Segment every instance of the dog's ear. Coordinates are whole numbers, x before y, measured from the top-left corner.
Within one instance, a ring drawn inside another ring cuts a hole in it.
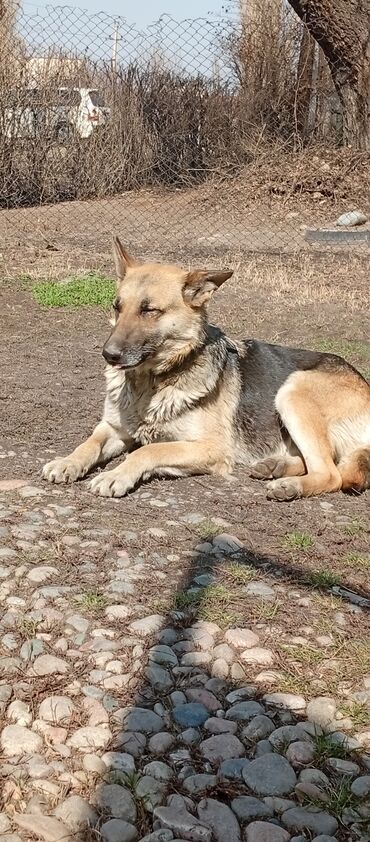
[[[216,290],[228,279],[232,276],[234,270],[221,270],[223,271],[202,270],[198,270],[188,273],[183,288],[183,297],[186,303],[194,307],[201,307],[211,298]]]
[[[122,245],[121,242],[116,235],[113,239],[113,253],[115,264],[117,280],[119,282],[123,280],[126,274],[127,269],[138,265],[138,262],[129,255]]]

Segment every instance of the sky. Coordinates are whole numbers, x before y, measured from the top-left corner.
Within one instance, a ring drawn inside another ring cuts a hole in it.
[[[39,3],[34,0],[24,0],[22,5],[29,11],[38,7],[51,6],[74,6],[92,12],[99,12],[103,11],[108,14],[124,16],[128,22],[133,23],[139,28],[145,27],[157,19],[163,14],[167,13],[176,19],[204,17],[210,15],[214,18],[221,14],[225,0],[187,0],[183,2],[179,0],[138,0],[134,3],[121,0],[74,0],[39,0]]]

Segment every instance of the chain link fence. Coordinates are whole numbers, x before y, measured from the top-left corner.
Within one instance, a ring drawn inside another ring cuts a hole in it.
[[[341,147],[342,119],[340,107],[323,54],[284,0],[264,0],[235,7],[225,16],[177,22],[167,15],[142,32],[121,18],[89,13],[71,7],[0,7],[0,237],[3,244],[27,241],[43,243],[49,248],[72,247],[76,242],[88,249],[106,248],[113,230],[119,231],[134,248],[144,253],[233,251],[288,252],[325,248],[332,235],[316,229],[331,229],[339,213],[359,207],[366,212],[369,201],[367,156]],[[358,243],[367,246],[367,226],[358,235]]]

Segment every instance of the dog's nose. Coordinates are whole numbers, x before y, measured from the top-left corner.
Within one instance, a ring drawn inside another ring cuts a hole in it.
[[[102,354],[106,361],[108,363],[112,365],[116,364],[120,361],[122,350],[116,345],[112,343],[106,343],[103,348]]]

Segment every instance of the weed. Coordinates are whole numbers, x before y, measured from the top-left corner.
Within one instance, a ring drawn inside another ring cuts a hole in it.
[[[315,649],[314,647],[302,645],[302,646],[284,644],[282,648],[285,654],[297,663],[310,667],[312,667],[321,662],[327,657],[324,651],[320,649]]]
[[[352,721],[354,728],[358,728],[365,727],[369,725],[370,717],[370,711],[369,706],[365,704],[357,701],[353,701],[352,703],[346,703],[341,705],[340,710],[344,715],[349,717]]]
[[[344,778],[337,781],[336,785],[331,785],[325,788],[325,810],[335,817],[340,819],[344,810],[355,807],[358,801],[351,791],[351,782]],[[323,809],[323,800],[308,797],[303,801],[307,805]]]
[[[98,612],[103,609],[106,605],[106,597],[102,594],[95,590],[89,590],[79,594],[76,598],[76,600],[80,606],[93,613]]]
[[[361,520],[355,520],[345,525],[344,528],[345,533],[352,536],[358,535],[364,532],[369,532],[369,526]]]
[[[307,551],[313,544],[313,539],[309,534],[301,532],[295,532],[295,531],[287,534],[284,540],[284,546],[288,549]]]
[[[29,618],[25,617],[20,620],[18,628],[20,635],[26,640],[32,640],[35,636],[39,625],[39,621]]]
[[[130,790],[130,791],[134,797],[136,794],[137,787],[141,779],[141,774],[137,772],[122,772],[115,770],[109,775],[110,783],[115,783],[125,787]]]
[[[262,599],[258,604],[256,601],[255,608],[255,620],[266,621],[270,621],[274,619],[280,611],[282,607],[282,603],[277,599],[274,601],[267,601]]]
[[[238,584],[242,584],[247,583],[256,576],[256,571],[252,566],[234,562],[229,564],[225,569],[226,576],[234,582]]]
[[[349,552],[339,560],[343,563],[350,566],[354,569],[354,571],[366,572],[370,571],[370,555],[353,552]]]
[[[173,608],[176,610],[183,610],[189,608],[193,608],[197,607],[200,603],[203,595],[203,590],[199,589],[200,590],[188,591],[181,591],[175,595]]]
[[[330,734],[318,732],[312,737],[315,751],[315,763],[318,765],[323,765],[330,758],[348,759],[353,752],[349,751],[344,742],[337,742],[331,739]]]
[[[44,281],[35,284],[32,289],[32,293],[33,297],[37,303],[44,307],[63,307],[100,306],[106,308],[111,305],[114,295],[114,282],[106,278],[95,273],[89,273],[85,275],[73,277],[63,282]]]
[[[208,540],[213,538],[222,532],[222,527],[218,525],[209,519],[205,519],[196,525],[196,530],[199,536],[204,540]]]
[[[233,604],[236,599],[235,593],[221,584],[214,584],[202,590],[200,603],[198,613],[199,618],[210,622],[214,622],[222,627],[231,626],[240,621],[240,614],[233,609]]]
[[[323,569],[321,570],[315,570],[310,573],[307,578],[310,584],[318,588],[329,588],[338,585],[339,581],[338,576],[330,570]]]

